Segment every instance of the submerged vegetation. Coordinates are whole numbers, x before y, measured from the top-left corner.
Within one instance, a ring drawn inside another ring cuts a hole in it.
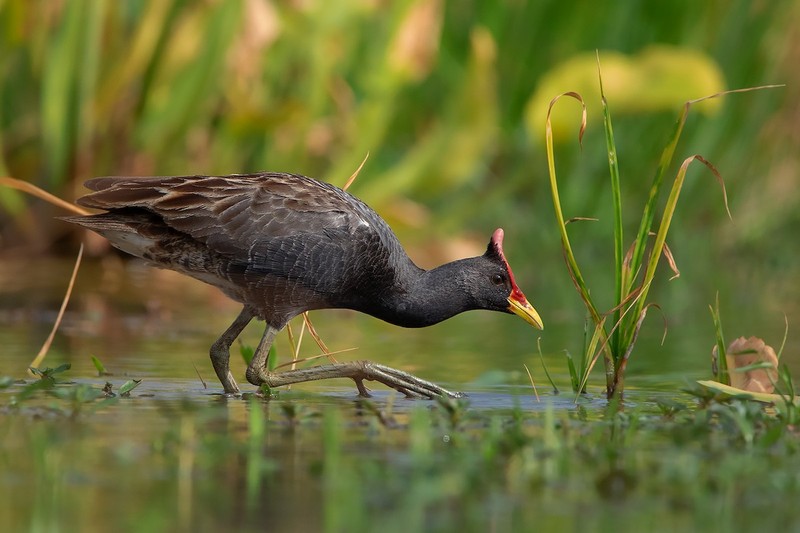
[[[678,528],[747,530],[763,528],[791,530],[800,524],[797,506],[774,504],[800,498],[800,446],[794,425],[798,414],[775,413],[752,402],[716,399],[707,392],[695,401],[663,397],[648,400],[645,407],[621,409],[613,402],[604,407],[560,402],[551,395],[532,407],[521,394],[518,407],[507,410],[479,410],[454,401],[404,403],[390,394],[371,401],[327,398],[291,392],[267,401],[257,398],[225,400],[213,395],[182,397],[149,387],[146,381],[128,397],[111,397],[92,382],[59,382],[68,372],[60,369],[41,371],[49,386],[0,381],[0,431],[5,445],[0,450],[0,511],[9,530],[65,528],[96,531],[114,528],[156,531],[234,527],[240,530],[283,530],[368,531],[378,524],[382,530],[527,530],[533,523],[544,530],[562,528],[674,530]]]

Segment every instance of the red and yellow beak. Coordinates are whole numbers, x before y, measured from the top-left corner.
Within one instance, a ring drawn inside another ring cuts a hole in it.
[[[533,326],[538,329],[543,329],[543,325],[542,320],[534,307],[530,304],[520,290],[515,290],[508,298],[509,306],[508,311],[514,313]]]
[[[543,329],[543,323],[538,313],[530,304],[525,296],[515,282],[513,273],[504,255],[502,245],[504,234],[503,228],[497,228],[493,234],[487,249],[487,255],[500,260],[504,265],[508,275],[511,287],[511,292],[507,299],[509,303],[508,311],[517,315],[537,329]]]

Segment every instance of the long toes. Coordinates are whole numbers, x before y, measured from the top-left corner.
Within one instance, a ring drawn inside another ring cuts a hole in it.
[[[416,395],[425,398],[432,399],[438,396],[444,396],[453,398],[457,398],[463,396],[459,393],[454,393],[443,388],[431,382],[416,377],[406,372],[381,365],[373,364],[369,369],[375,379],[407,395]]]
[[[450,391],[444,388],[432,383],[424,381],[416,385],[422,390],[425,391],[425,396],[432,398],[439,396],[454,398],[461,398],[465,396],[463,393]]]
[[[226,373],[226,379],[222,380],[222,384],[226,395],[234,395],[240,392],[239,386],[231,373],[228,370]]]
[[[407,375],[397,375],[387,367],[373,367],[371,370],[372,378],[407,395],[412,393],[422,397],[428,398],[432,397],[429,391],[419,385],[412,380],[409,380]]]

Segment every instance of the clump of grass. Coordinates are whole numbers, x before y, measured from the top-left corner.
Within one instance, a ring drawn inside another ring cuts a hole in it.
[[[604,94],[598,55],[598,73],[613,204],[614,256],[614,301],[609,311],[602,312],[594,299],[575,258],[567,230],[568,223],[586,218],[580,217],[565,219],[560,199],[554,159],[553,136],[550,114],[557,101],[566,96],[578,101],[583,109],[579,138],[581,142],[586,125],[586,105],[581,95],[575,92],[567,92],[557,96],[550,102],[546,122],[546,148],[552,197],[564,255],[570,275],[587,309],[593,328],[580,365],[580,379],[575,387],[577,393],[584,392],[590,371],[602,354],[606,379],[606,393],[609,398],[623,393],[625,370],[643,322],[649,310],[657,305],[646,300],[661,257],[665,256],[676,278],[679,274],[673,256],[666,243],[666,239],[688,168],[694,161],[703,164],[714,176],[722,189],[724,204],[730,218],[725,187],[720,174],[712,164],[700,155],[693,155],[684,159],[673,181],[659,222],[654,231],[657,207],[662,192],[666,187],[664,179],[674,159],[676,148],[692,104],[727,94],[755,90],[767,87],[758,87],[726,91],[686,102],[661,156],[634,240],[625,252],[620,178],[610,110]]]
[[[33,389],[43,389],[48,390],[54,388],[57,383],[59,383],[58,378],[59,375],[64,373],[71,368],[71,363],[64,363],[55,368],[47,367],[43,369],[35,367],[30,367],[29,370],[31,375],[39,378],[39,380],[32,383],[28,388]]]

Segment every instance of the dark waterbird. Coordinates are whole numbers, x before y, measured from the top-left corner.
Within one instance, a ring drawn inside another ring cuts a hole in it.
[[[375,380],[404,393],[428,397],[457,394],[401,371],[368,361],[340,362],[281,372],[268,370],[269,349],[277,333],[294,317],[307,310],[329,308],[353,309],[403,327],[422,327],[432,325],[467,310],[480,309],[514,313],[539,329],[543,326],[540,318],[517,285],[502,250],[503,229],[496,229],[483,256],[451,262],[430,270],[419,269],[411,260],[386,222],[372,209],[352,195],[332,185],[299,175],[276,173],[263,173],[246,175],[170,177],[106,177],[93,179],[84,184],[93,192],[77,200],[80,205],[106,211],[95,215],[65,217],[107,238],[115,247],[163,268],[175,270],[220,288],[225,294],[244,305],[242,312],[210,348],[211,363],[227,394],[239,393],[239,388],[229,369],[230,346],[253,317],[267,322],[266,329],[245,375],[251,384],[275,386],[341,376],[353,379],[362,395],[368,394],[362,380]]]

